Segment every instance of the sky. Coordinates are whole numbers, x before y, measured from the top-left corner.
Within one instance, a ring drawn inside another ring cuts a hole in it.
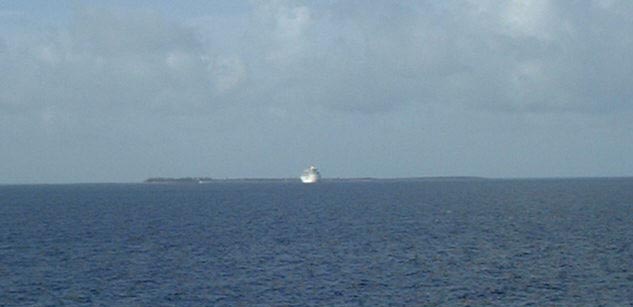
[[[318,166],[324,177],[476,176],[501,178],[548,177],[633,176],[633,2],[627,0],[533,1],[484,0],[408,1],[42,1],[0,1],[0,183],[138,182],[150,177],[276,178],[297,176],[310,164]]]

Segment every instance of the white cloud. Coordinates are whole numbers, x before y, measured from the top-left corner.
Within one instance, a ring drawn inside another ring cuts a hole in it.
[[[592,0],[592,4],[599,7],[603,9],[608,9],[614,6],[614,4],[618,2],[618,0]]]
[[[306,34],[313,22],[310,9],[305,6],[301,6],[289,1],[263,1],[257,3],[255,10],[256,17],[255,24],[249,25],[255,29],[258,35],[263,36],[263,44],[269,48],[266,51],[266,59],[276,64],[283,64],[293,60],[294,57],[301,56],[303,52],[309,52],[309,50],[305,50],[308,38]]]
[[[207,53],[195,36],[194,30],[169,21],[154,13],[142,11],[127,12],[110,9],[83,8],[76,11],[70,27],[32,33],[29,39],[8,38],[6,56],[0,58],[0,67],[4,67],[4,74],[0,78],[1,105],[16,105],[25,112],[41,109],[53,104],[57,107],[56,113],[69,112],[138,108],[150,111],[188,112],[192,109],[206,106],[214,91],[203,56]]]
[[[502,18],[504,23],[509,29],[511,35],[521,35],[530,36],[542,39],[554,39],[551,31],[555,29],[555,25],[552,21],[558,21],[561,16],[556,16],[555,11],[549,0],[537,0],[527,1],[515,0],[513,1],[503,1],[507,3],[503,9]]]
[[[246,68],[244,63],[237,57],[235,56],[231,57],[220,57],[208,66],[216,89],[218,93],[222,94],[232,90],[245,80],[246,76]]]

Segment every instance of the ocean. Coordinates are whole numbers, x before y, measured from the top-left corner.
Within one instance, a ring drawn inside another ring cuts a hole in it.
[[[631,306],[633,302],[633,178],[606,178],[602,179],[429,180],[333,181],[310,185],[291,182],[219,182],[207,184],[130,184],[10,185],[0,186],[0,306]]]

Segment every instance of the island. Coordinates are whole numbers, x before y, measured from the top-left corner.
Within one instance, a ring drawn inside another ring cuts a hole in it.
[[[152,177],[143,181],[143,183],[150,184],[194,184],[217,183],[221,183],[232,182],[236,183],[245,182],[302,182],[297,178],[226,178],[222,179],[207,177],[182,177],[178,178],[166,177]],[[444,177],[439,176],[435,177],[416,177],[394,178],[377,178],[373,177],[353,178],[325,178],[319,181],[326,182],[382,182],[405,181],[409,182],[414,181],[474,181],[489,180],[488,178],[482,177],[460,176],[450,176]]]
[[[180,178],[162,177],[153,177],[145,180],[144,183],[168,184],[180,183],[185,184],[195,184],[209,182],[216,180],[208,177],[184,177]]]

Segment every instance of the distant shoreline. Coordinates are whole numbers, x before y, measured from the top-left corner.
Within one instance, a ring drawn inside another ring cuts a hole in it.
[[[342,178],[322,178],[319,182],[326,183],[336,183],[379,182],[482,182],[505,181],[554,181],[569,180],[574,181],[597,180],[633,180],[633,176],[595,176],[573,177],[488,177],[466,176],[430,176],[426,177],[394,177],[390,178],[368,177]],[[96,181],[92,182],[87,181],[83,182],[28,182],[0,183],[0,186],[20,186],[37,185],[42,186],[65,185],[101,185],[105,184],[114,185],[124,185],[128,184],[145,185],[174,185],[181,184],[185,185],[223,183],[301,183],[300,179],[295,177],[283,178],[220,178],[198,177],[173,178],[167,177],[153,177],[143,181],[121,182]]]
[[[633,176],[595,177],[509,177],[505,178],[501,177],[456,176],[430,176],[426,177],[405,177],[383,178],[373,177],[335,178],[323,178],[318,182],[325,183],[348,182],[462,182],[512,180],[593,180],[597,179],[604,180],[610,180],[633,179]],[[223,183],[296,183],[301,182],[299,178],[292,177],[290,178],[221,178],[199,177],[185,177],[181,178],[161,177],[154,177],[143,180],[142,184],[200,184]]]
[[[222,179],[206,177],[186,177],[180,178],[158,177],[148,178],[142,182],[146,184],[203,184],[212,183],[235,182],[300,182],[299,178],[228,178]],[[377,178],[371,177],[349,178],[324,178],[319,181],[321,182],[361,182],[394,181],[469,181],[490,180],[489,178],[464,176],[453,176],[451,177],[439,176],[437,177],[414,177],[392,178]]]

